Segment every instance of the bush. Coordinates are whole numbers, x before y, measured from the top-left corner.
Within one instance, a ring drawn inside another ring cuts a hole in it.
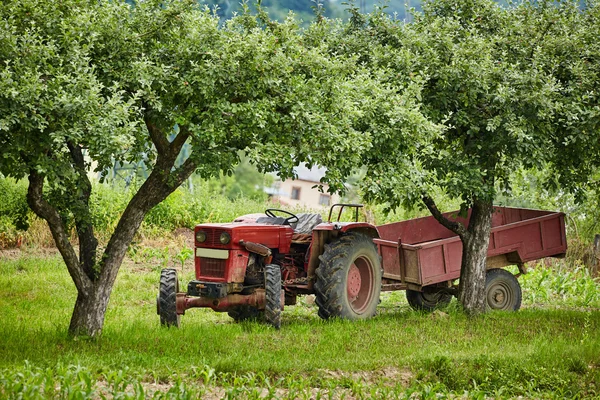
[[[14,179],[6,178],[0,178],[0,193],[2,193],[2,200],[0,203],[0,247],[11,247],[19,244],[22,233],[28,229],[32,215],[26,202],[27,185],[25,181],[16,182]]]

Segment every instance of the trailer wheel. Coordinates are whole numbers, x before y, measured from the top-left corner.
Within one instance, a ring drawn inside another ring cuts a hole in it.
[[[265,280],[266,304],[264,314],[264,318],[267,323],[278,329],[280,328],[281,324],[282,295],[282,289],[281,270],[279,266],[275,264],[269,264],[265,266],[264,274]]]
[[[258,320],[262,314],[260,310],[255,307],[249,306],[237,306],[228,311],[228,315],[236,321],[236,322],[240,322],[250,320]]]
[[[351,320],[365,319],[374,315],[379,301],[381,286],[382,273],[380,257],[371,238],[363,234],[357,233],[349,233],[330,244],[326,244],[324,253],[319,257],[320,264],[316,271],[317,280],[315,284],[316,302],[319,308],[319,316],[324,319],[335,317]]]
[[[159,287],[159,293],[157,299],[157,311],[160,317],[160,321],[161,325],[169,327],[180,327],[180,315],[177,314],[176,309],[176,295],[179,290],[179,283],[177,273],[177,271],[169,268],[161,271]]]
[[[452,298],[452,295],[441,291],[436,291],[430,290],[422,292],[408,289],[406,291],[406,297],[409,304],[413,310],[430,312],[436,309],[445,308],[450,302]]]
[[[507,271],[502,269],[493,269],[487,271],[486,278],[485,294],[486,296],[487,308],[493,310],[517,311],[521,307],[522,293],[520,284],[514,275]]]

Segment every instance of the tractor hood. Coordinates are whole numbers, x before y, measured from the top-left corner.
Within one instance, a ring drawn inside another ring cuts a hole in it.
[[[234,223],[216,224],[201,224],[196,226],[194,230],[195,235],[195,247],[200,248],[231,249],[236,250],[244,249],[239,241],[257,243],[263,245],[271,249],[276,249],[281,253],[287,253],[290,248],[291,240],[293,233],[293,229],[287,225],[271,225],[248,222],[232,222]]]

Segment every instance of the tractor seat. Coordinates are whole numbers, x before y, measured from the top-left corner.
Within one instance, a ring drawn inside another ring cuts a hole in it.
[[[315,227],[322,222],[322,218],[320,214],[301,213],[297,215],[298,219],[297,223],[293,224],[294,232],[292,236],[292,242],[297,243],[309,243],[312,238],[312,232]]]
[[[304,213],[297,214],[298,222],[292,225],[295,234],[308,234],[312,235],[313,229],[318,225],[323,222],[320,214]]]
[[[298,243],[308,243],[312,238],[312,232],[314,228],[322,222],[322,218],[320,214],[304,213],[295,214],[298,218],[298,222],[292,223],[290,225],[294,230],[292,241]],[[271,225],[284,225],[285,219],[284,217],[278,217],[274,218],[266,216],[256,219],[256,222]]]

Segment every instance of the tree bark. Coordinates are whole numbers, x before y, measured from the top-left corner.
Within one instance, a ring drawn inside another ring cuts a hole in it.
[[[591,265],[591,276],[596,278],[599,274],[600,270],[600,234],[596,234],[594,239],[593,252],[593,259]]]
[[[458,299],[462,305],[465,312],[469,315],[474,316],[486,311],[485,292],[487,251],[489,246],[489,238],[491,229],[493,206],[492,202],[479,201],[475,201],[473,205],[466,236],[462,239],[463,247]]]
[[[108,285],[97,282],[85,293],[79,290],[69,326],[69,334],[75,336],[82,336],[98,337],[102,332],[106,311],[109,301],[112,289],[112,285]]]
[[[47,221],[49,227],[56,245],[64,260],[69,273],[77,288],[78,292],[86,292],[92,285],[92,281],[84,272],[80,265],[79,260],[75,251],[69,240],[69,235],[66,227],[60,215],[56,209],[44,199],[43,194],[44,177],[36,171],[32,169],[29,174],[29,184],[27,196],[27,203],[37,216]]]

